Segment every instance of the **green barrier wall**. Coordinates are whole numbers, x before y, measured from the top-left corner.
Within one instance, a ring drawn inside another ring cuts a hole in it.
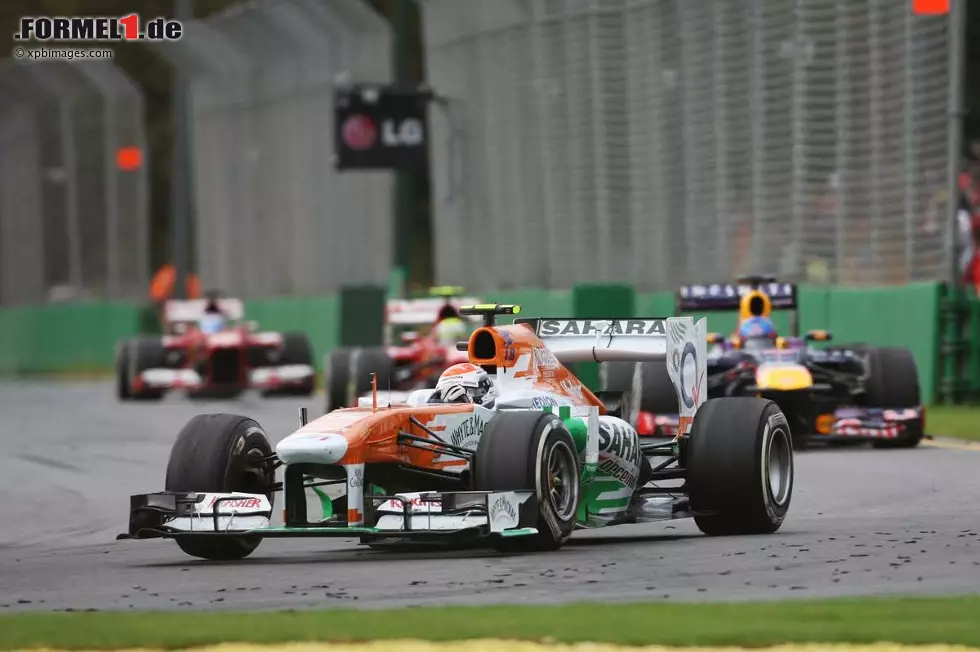
[[[636,315],[636,293],[632,286],[620,284],[579,284],[572,291],[572,315],[577,318],[617,318],[630,317]],[[581,381],[592,391],[598,391],[600,387],[599,365],[593,362],[576,364],[574,371]]]
[[[114,346],[116,341],[138,331],[141,317],[141,308],[131,304],[115,302],[87,302],[36,307],[24,307],[0,310],[0,373],[9,374],[23,373],[78,372],[96,372],[111,368],[114,357]]]
[[[939,378],[940,305],[941,287],[938,282],[883,288],[840,288],[800,287],[800,330],[823,328],[832,331],[836,343],[863,341],[880,345],[910,347],[918,363],[924,401],[934,402]],[[115,343],[140,332],[142,307],[118,302],[94,302],[86,303],[0,309],[0,374],[111,370]],[[325,354],[340,341],[341,309],[336,297],[318,298],[282,298],[246,302],[246,315],[266,330],[302,330],[310,335],[319,367]],[[523,316],[566,316],[601,308],[580,300],[576,306],[572,292],[527,289],[486,294],[486,301],[521,304]],[[633,311],[635,316],[672,316],[675,300],[672,291],[635,295]],[[730,332],[736,324],[736,314],[707,314],[709,331]],[[776,325],[786,333],[789,325],[785,314],[775,314]],[[595,301],[604,301],[600,291]],[[609,297],[619,294],[610,290]]]

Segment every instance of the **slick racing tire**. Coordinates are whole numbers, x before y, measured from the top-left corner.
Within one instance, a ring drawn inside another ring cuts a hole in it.
[[[772,534],[780,528],[791,502],[794,478],[793,442],[788,420],[773,401],[756,398],[727,397],[707,400],[696,413],[684,460],[691,508],[696,514],[695,521],[700,530],[708,535]]]
[[[639,408],[634,399],[634,380],[638,373],[638,363],[623,361],[603,362],[599,367],[601,391],[621,395],[621,400],[617,408],[619,416],[635,427],[637,423]],[[607,410],[611,410],[613,406],[607,404]],[[611,411],[606,413],[615,414]]]
[[[283,348],[277,365],[304,365],[313,366],[314,360],[312,346],[307,335],[301,332],[283,333]],[[280,389],[263,392],[263,396],[311,396],[315,389],[315,378],[311,376],[308,380],[292,385],[287,386]]]
[[[559,549],[574,530],[580,497],[580,468],[575,444],[563,421],[557,415],[540,412],[514,411],[497,413],[488,423],[480,439],[474,462],[474,485],[477,491],[534,491],[537,497],[538,513],[528,513],[532,501],[525,503],[520,511],[520,522],[537,528],[538,534],[509,538],[494,536],[490,545],[500,552],[524,552]]]
[[[895,347],[871,348],[867,349],[869,373],[865,383],[865,398],[869,407],[890,409],[919,408],[921,399],[917,367],[912,352],[905,348]],[[874,439],[871,445],[876,448],[914,448],[920,443],[924,433],[924,425],[921,417],[918,421],[910,422],[907,429],[899,437],[892,439]]]
[[[351,366],[355,393],[354,400],[361,396],[368,395],[372,391],[371,374],[376,374],[377,386],[379,393],[391,387],[395,389],[393,376],[395,371],[395,365],[384,348],[359,349],[352,357]]]
[[[143,389],[137,392],[133,387],[133,378],[147,369],[167,367],[166,352],[158,337],[147,336],[135,338],[124,341],[118,348],[115,362],[116,384],[117,397],[121,400],[161,400],[165,393],[165,389]]]
[[[352,407],[352,389],[351,384],[352,380],[350,363],[353,352],[347,349],[336,349],[327,356],[324,361],[323,378],[326,397],[325,414],[337,409]]]
[[[603,391],[616,392],[630,392],[633,388],[634,371],[638,363],[634,362],[619,361],[601,363],[599,371],[600,373],[600,386]]]
[[[649,361],[638,363],[638,372],[634,380],[634,399],[638,404],[641,411],[657,415],[662,414],[677,414],[679,410],[676,391],[668,373],[666,363],[662,361]]]
[[[172,449],[166,473],[165,490],[172,492],[240,492],[265,495],[273,502],[274,470],[264,460],[272,455],[272,450],[265,432],[257,422],[247,417],[221,413],[194,416],[181,430]],[[177,545],[188,555],[210,560],[235,560],[245,558],[257,548],[263,538],[254,535],[237,537],[223,536],[197,536],[176,538]]]

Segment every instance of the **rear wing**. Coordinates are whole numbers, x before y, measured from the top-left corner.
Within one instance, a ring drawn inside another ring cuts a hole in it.
[[[552,319],[546,318],[516,319],[514,324],[523,324],[531,329],[561,363],[629,361],[636,362],[664,360],[678,398],[681,434],[689,432],[695,412],[706,399],[707,320],[703,318],[696,322],[689,317],[615,319]]]
[[[423,298],[419,299],[393,299],[388,301],[386,305],[386,316],[388,324],[397,325],[432,325],[437,319],[441,310],[447,303],[446,298]],[[457,299],[451,299],[447,301],[458,310],[464,305],[477,303],[481,300],[471,297],[461,297]]]
[[[676,303],[678,312],[697,311],[701,312],[738,310],[741,297],[755,289],[767,295],[774,310],[797,310],[797,288],[795,284],[780,282],[769,282],[756,285],[747,284],[726,284],[682,285],[677,292]]]
[[[199,321],[205,314],[205,310],[209,302],[207,299],[194,299],[190,300],[169,300],[164,303],[163,317],[165,324]],[[237,321],[244,318],[244,304],[240,299],[230,298],[222,298],[217,301],[219,307],[226,318],[232,321]]]

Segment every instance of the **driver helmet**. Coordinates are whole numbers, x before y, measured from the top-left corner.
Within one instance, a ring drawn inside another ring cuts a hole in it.
[[[460,363],[451,366],[445,370],[438,380],[433,397],[435,401],[446,403],[471,403],[491,408],[496,398],[496,389],[492,380],[487,372],[479,366],[468,363]]]
[[[446,346],[455,346],[457,343],[466,338],[468,331],[465,324],[462,319],[450,317],[443,320],[438,323],[435,328],[435,337],[438,342]]]
[[[224,327],[225,321],[223,315],[216,313],[208,312],[200,319],[199,326],[201,331],[207,334],[212,334],[220,332]]]
[[[737,335],[743,340],[750,339],[766,338],[775,339],[778,335],[775,325],[768,317],[756,316],[745,320],[739,327]]]

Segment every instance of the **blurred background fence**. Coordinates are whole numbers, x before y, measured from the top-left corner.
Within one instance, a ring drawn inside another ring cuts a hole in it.
[[[79,61],[3,62],[0,69],[0,306],[88,298],[139,298],[145,295],[148,272],[148,237],[146,169],[136,154],[144,149],[143,103],[139,89],[117,68],[105,61]]]
[[[473,291],[525,286],[562,287],[588,281],[627,281],[642,289],[670,288],[682,282],[718,281],[738,273],[773,272],[788,280],[851,285],[947,278],[952,247],[944,198],[947,185],[948,17],[913,17],[907,2],[895,0],[477,0],[422,0],[428,83],[454,102],[462,116],[462,176],[458,193],[444,187],[453,158],[442,147],[433,147],[434,219],[437,282],[464,284]],[[447,139],[446,124],[432,120],[433,144]]]
[[[387,283],[392,242],[391,173],[337,173],[333,167],[333,91],[336,82],[363,80],[385,82],[391,80],[391,33],[389,24],[360,0],[262,0],[233,6],[214,16],[189,24],[181,41],[161,46],[158,51],[192,77],[190,120],[196,270],[207,287],[249,297],[288,295],[309,296],[332,293],[345,283]]]

